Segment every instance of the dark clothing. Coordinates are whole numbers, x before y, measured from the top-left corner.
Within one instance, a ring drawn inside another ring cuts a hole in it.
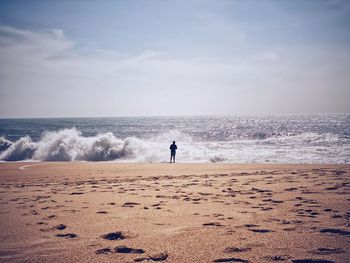
[[[172,144],[170,145],[171,155],[175,155],[176,154],[177,146],[174,144]]]
[[[175,141],[172,142],[174,143],[170,145],[169,149],[171,150],[170,163],[172,163],[172,160],[174,164],[175,162],[175,158],[177,147],[175,143]]]

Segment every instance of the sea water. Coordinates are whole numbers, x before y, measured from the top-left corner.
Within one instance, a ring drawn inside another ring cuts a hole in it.
[[[0,161],[94,161],[165,162],[169,160],[169,146],[175,139],[178,149],[176,157],[178,162],[215,162],[238,163],[350,163],[350,114],[317,114],[313,115],[255,116],[190,116],[168,117],[126,117],[104,118],[46,118],[24,119],[0,119]]]

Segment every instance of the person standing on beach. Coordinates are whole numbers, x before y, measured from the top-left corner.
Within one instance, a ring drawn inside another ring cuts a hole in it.
[[[170,163],[172,163],[172,159],[175,164],[175,158],[177,147],[175,143],[175,141],[172,141],[174,142],[170,145],[169,149],[170,147],[171,154],[170,159]]]

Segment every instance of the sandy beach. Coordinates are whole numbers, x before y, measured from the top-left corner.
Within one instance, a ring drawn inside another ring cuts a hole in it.
[[[333,262],[350,262],[350,165],[233,164],[171,164],[71,162],[0,163],[0,262],[7,262],[181,262],[290,262],[294,263]]]

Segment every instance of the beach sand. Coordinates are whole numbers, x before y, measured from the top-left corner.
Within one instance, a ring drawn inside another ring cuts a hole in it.
[[[65,162],[61,163],[0,163],[0,262],[170,262],[309,262],[350,262],[350,165],[225,164],[170,164]]]

